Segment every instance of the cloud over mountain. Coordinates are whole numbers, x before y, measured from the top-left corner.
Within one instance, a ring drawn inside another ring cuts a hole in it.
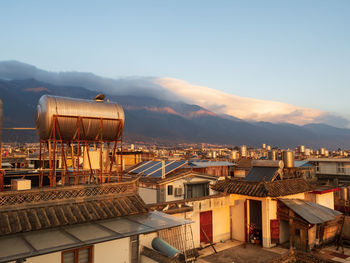
[[[303,107],[293,105],[281,102],[242,97],[223,92],[210,88],[191,84],[182,80],[171,78],[157,78],[154,82],[180,97],[188,103],[193,103],[218,113],[230,115],[241,119],[255,121],[264,121],[277,123],[284,122],[300,125],[311,123],[318,123],[323,122],[340,127],[344,127],[349,124],[349,120],[324,111]]]
[[[343,117],[323,111],[304,107],[297,106],[281,102],[242,97],[216,90],[211,88],[195,85],[182,80],[165,77],[131,77],[114,79],[101,77],[91,73],[75,72],[51,72],[39,69],[34,66],[15,61],[4,61],[0,63],[0,78],[11,79],[19,79],[34,78],[41,81],[58,85],[68,85],[84,87],[91,90],[102,91],[108,94],[119,95],[132,95],[154,97],[160,99],[179,101],[198,105],[215,113],[228,115],[246,120],[272,122],[276,123],[285,122],[300,125],[311,123],[325,123],[339,127],[349,127],[349,120]]]

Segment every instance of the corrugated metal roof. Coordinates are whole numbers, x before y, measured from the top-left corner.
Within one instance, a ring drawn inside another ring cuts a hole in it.
[[[298,168],[303,167],[311,167],[314,165],[312,165],[307,161],[294,161],[294,167]]]
[[[330,221],[335,219],[337,215],[343,214],[340,212],[321,205],[314,203],[298,199],[278,199],[282,202],[288,207],[305,220],[311,224],[318,224]]]
[[[235,166],[235,164],[231,162],[225,161],[192,161],[192,162],[188,164],[193,167],[191,168],[202,168],[218,166]]]
[[[271,182],[275,177],[279,169],[278,167],[252,167],[249,171],[245,178],[242,180],[246,181],[255,182],[259,182],[263,179],[268,182]]]

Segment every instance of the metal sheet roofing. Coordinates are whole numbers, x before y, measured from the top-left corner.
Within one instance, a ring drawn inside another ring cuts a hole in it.
[[[231,162],[225,161],[193,161],[189,163],[189,167],[190,166],[193,168],[204,168],[218,166],[235,166],[235,164]]]
[[[294,161],[294,167],[300,168],[301,167],[313,167],[313,165],[312,165],[307,161]]]
[[[249,171],[245,178],[242,180],[246,181],[255,182],[259,182],[264,179],[267,182],[271,182],[276,176],[279,169],[278,167],[252,167]]]
[[[68,249],[85,246],[102,242],[128,237],[134,235],[149,233],[190,223],[191,221],[179,218],[159,212],[155,211],[149,213],[110,219],[101,221],[97,221],[76,225],[66,226],[53,229],[21,233],[13,235],[0,237],[0,262],[4,262],[13,261],[17,259],[26,258]]]
[[[305,220],[311,224],[318,224],[330,221],[335,219],[336,217],[337,216],[343,214],[340,212],[321,205],[314,203],[298,199],[279,199],[281,202],[291,209],[297,214]]]

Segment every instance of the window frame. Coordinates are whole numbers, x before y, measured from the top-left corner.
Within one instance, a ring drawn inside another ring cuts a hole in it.
[[[89,258],[88,263],[93,263],[93,245],[89,245],[91,246],[86,246],[73,249],[66,250],[61,252],[61,263],[66,263],[68,262],[64,262],[63,257],[64,259],[63,255],[66,253],[69,253],[74,252],[74,263],[78,263],[79,261],[78,255],[79,257],[79,251],[85,249],[89,249]]]
[[[345,172],[345,167],[344,162],[337,162],[337,173],[340,174],[344,174]]]
[[[174,189],[173,185],[168,185],[167,188],[167,195],[174,195]],[[170,190],[172,191],[169,191]]]
[[[210,195],[210,190],[209,186],[210,182],[200,182],[196,183],[189,183],[185,185],[186,197],[187,199],[192,198],[198,198],[208,196]],[[193,197],[193,187],[199,187],[197,186],[202,186],[204,191],[204,195],[199,197]]]

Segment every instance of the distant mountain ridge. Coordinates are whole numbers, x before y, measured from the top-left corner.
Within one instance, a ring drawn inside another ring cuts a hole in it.
[[[90,91],[101,92],[114,96],[130,96],[154,98],[160,101],[175,102],[182,102],[192,105],[197,105],[218,115],[225,116],[226,119],[236,120],[240,119],[251,122],[257,122],[262,121],[276,123],[286,122],[298,125],[304,125],[310,123],[325,123],[337,127],[350,127],[350,120],[337,114],[327,112],[320,110],[289,104],[285,102],[269,100],[263,100],[256,98],[243,97],[228,93],[208,87],[192,84],[180,79],[168,77],[148,77],[140,76],[108,78],[99,76],[92,73],[86,72],[67,71],[55,72],[44,70],[32,65],[16,61],[0,61],[0,79],[9,80],[15,80],[34,79],[38,81],[58,86],[82,87]]]
[[[274,124],[266,122],[248,122],[228,116],[220,116],[199,106],[175,101],[161,100],[156,98],[141,96],[117,96],[107,94],[107,98],[122,105],[125,111],[126,118],[124,135],[127,141],[142,141],[152,143],[164,143],[173,144],[186,142],[199,143],[203,142],[232,145],[239,145],[246,144],[250,146],[260,146],[263,142],[272,146],[289,147],[294,147],[300,144],[312,147],[350,148],[350,130],[337,128],[323,124],[311,124],[303,126],[288,124]],[[94,91],[78,86],[60,86],[43,82],[32,78],[19,80],[0,80],[0,96],[3,101],[4,112],[3,127],[34,127],[34,116],[35,108],[40,97],[45,94],[91,99],[97,94],[98,90]],[[4,141],[25,141],[29,142],[38,141],[37,135],[33,132],[19,132],[5,131],[4,136]]]

